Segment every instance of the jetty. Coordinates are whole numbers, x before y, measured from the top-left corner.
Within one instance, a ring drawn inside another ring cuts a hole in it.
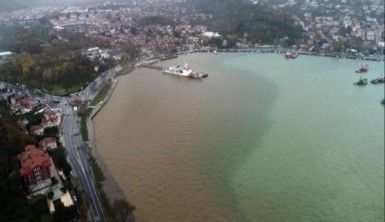
[[[142,64],[139,66],[143,67],[157,70],[161,70],[160,71],[164,69],[165,68],[159,65],[153,64]]]

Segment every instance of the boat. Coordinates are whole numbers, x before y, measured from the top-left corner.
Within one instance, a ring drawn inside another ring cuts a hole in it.
[[[298,54],[297,52],[289,52],[289,51],[285,53],[285,58],[288,59],[293,59],[297,58]]]
[[[381,104],[385,105],[385,97],[383,100],[382,98]]]
[[[360,78],[357,82],[353,83],[354,85],[359,86],[363,86],[367,85],[368,82],[366,78]]]
[[[173,65],[163,69],[162,70],[163,73],[166,74],[177,76],[190,78],[194,79],[198,79],[207,78],[209,74],[205,73],[199,73],[195,71],[192,70],[186,62],[184,66],[177,65]]]
[[[380,77],[375,79],[374,79],[370,81],[371,83],[377,85],[377,84],[381,84],[385,83],[385,77]]]
[[[365,73],[369,70],[369,66],[366,64],[362,65],[358,70],[357,68],[356,73]]]

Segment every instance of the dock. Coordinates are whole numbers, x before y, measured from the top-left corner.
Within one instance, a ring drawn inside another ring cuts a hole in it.
[[[161,65],[151,64],[142,64],[141,67],[145,67],[148,68],[162,71],[164,68],[165,67],[159,66]]]

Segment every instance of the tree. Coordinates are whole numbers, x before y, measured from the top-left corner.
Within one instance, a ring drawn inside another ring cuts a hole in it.
[[[114,200],[112,207],[118,220],[123,222],[127,221],[127,218],[131,216],[133,211],[136,208],[125,200],[124,199]]]

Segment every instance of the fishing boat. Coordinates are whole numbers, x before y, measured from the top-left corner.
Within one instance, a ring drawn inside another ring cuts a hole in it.
[[[367,85],[368,82],[366,78],[360,78],[357,82],[353,83],[354,85],[359,86],[363,86]]]
[[[357,68],[356,73],[364,73],[368,72],[369,68],[370,67],[366,64],[362,65],[358,70]]]
[[[375,79],[374,79],[370,81],[371,83],[377,85],[377,84],[381,84],[385,83],[385,77],[380,77]]]

